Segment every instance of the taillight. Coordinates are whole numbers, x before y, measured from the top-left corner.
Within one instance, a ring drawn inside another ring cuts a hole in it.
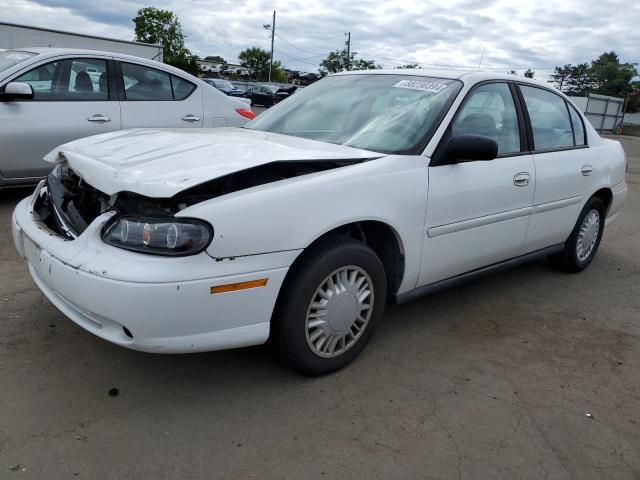
[[[236,112],[244,117],[251,119],[254,119],[256,115],[251,111],[253,110],[247,109],[238,108],[234,110],[236,111]]]

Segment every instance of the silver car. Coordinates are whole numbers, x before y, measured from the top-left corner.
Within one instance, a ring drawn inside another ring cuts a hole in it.
[[[0,51],[0,182],[0,187],[30,183],[47,174],[51,167],[42,157],[54,147],[79,138],[129,128],[191,128],[233,126],[241,126],[254,116],[246,102],[230,97],[183,71],[161,63],[133,56],[98,51],[43,48]]]

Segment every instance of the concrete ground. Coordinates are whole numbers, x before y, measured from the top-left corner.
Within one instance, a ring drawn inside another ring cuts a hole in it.
[[[628,175],[630,192],[623,214],[606,232],[597,257],[587,271],[573,276],[553,271],[542,261],[396,307],[388,307],[383,324],[364,353],[344,371],[318,379],[303,378],[280,367],[263,347],[213,353],[169,356],[139,353],[111,345],[82,330],[56,310],[36,288],[11,243],[9,227],[11,209],[28,190],[0,191],[0,479],[177,479],[269,479],[362,478],[395,479],[640,479],[640,138],[622,138],[631,162]]]

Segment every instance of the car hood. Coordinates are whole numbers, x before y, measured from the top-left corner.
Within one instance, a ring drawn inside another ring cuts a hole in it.
[[[213,129],[134,129],[102,134],[70,142],[56,148],[44,157],[49,163],[66,161],[78,176],[95,188],[110,195],[123,191],[128,191],[149,197],[164,198],[173,196],[183,190],[199,184],[234,172],[277,161],[331,160],[366,159],[382,157],[380,153],[284,135],[241,128],[217,128]]]

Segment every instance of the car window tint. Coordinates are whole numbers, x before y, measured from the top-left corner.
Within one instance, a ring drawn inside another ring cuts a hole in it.
[[[173,88],[174,100],[183,100],[190,96],[192,92],[196,89],[196,86],[190,82],[173,75],[172,74],[171,79]]]
[[[168,73],[145,66],[128,63],[121,63],[125,93],[125,99],[129,101],[165,101],[173,99],[170,77]]]
[[[584,126],[579,114],[577,112],[571,105],[570,107],[570,111],[573,128],[574,132],[575,140],[575,145],[579,146],[585,144],[585,137]]]
[[[34,100],[79,101],[95,101],[108,100],[108,82],[106,61],[98,59],[86,59],[72,59],[53,62],[40,66],[18,77],[14,81],[27,83],[31,85],[34,91]]]
[[[491,83],[477,87],[466,101],[452,126],[452,135],[465,134],[473,134],[486,136],[495,140],[498,145],[498,154],[516,153],[520,151],[520,135],[515,104],[509,86],[505,83]]]
[[[533,132],[535,150],[544,150],[569,147],[574,145],[571,122],[565,101],[559,96],[544,89],[521,85],[520,88],[522,92],[530,119]]]

